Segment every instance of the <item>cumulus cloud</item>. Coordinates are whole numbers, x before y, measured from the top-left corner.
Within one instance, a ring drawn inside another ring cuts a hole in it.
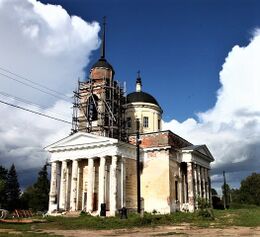
[[[1,31],[0,48],[1,55],[0,58],[0,67],[7,68],[13,72],[24,76],[34,81],[42,84],[64,93],[71,93],[74,88],[78,78],[84,79],[84,67],[88,64],[91,51],[99,47],[98,33],[100,28],[97,22],[89,23],[77,16],[71,16],[60,6],[47,4],[47,5],[35,0],[0,0],[0,27]],[[46,98],[44,94],[34,91],[7,78],[0,74],[1,80],[1,89],[7,91],[13,91],[14,87],[18,95],[45,104],[55,103],[56,98]]]
[[[225,60],[219,75],[221,86],[217,93],[217,100],[215,106],[207,111],[203,112],[197,114],[198,118],[197,120],[190,118],[181,123],[175,120],[164,123],[164,129],[170,129],[176,133],[181,135],[196,144],[207,144],[216,159],[213,165],[213,184],[219,187],[223,181],[221,173],[224,170],[228,172],[229,183],[234,186],[238,186],[241,179],[254,171],[260,171],[260,103],[260,95],[259,91],[260,85],[260,69],[259,65],[260,59],[260,32],[258,28],[248,45],[244,47],[236,45],[232,49]]]
[[[84,69],[88,63],[92,51],[98,48],[100,43],[98,36],[100,28],[97,22],[89,23],[77,16],[70,16],[65,9],[58,5],[44,4],[35,0],[0,0],[0,87],[0,91],[40,104],[41,108],[15,101],[2,95],[0,99],[70,121],[72,112],[70,103],[45,94],[10,79],[10,77],[27,82],[14,75],[2,70],[3,68],[67,95],[71,94],[77,83],[78,78],[85,78]],[[71,126],[69,125],[12,108],[6,105],[0,104],[0,112],[2,116],[0,123],[0,164],[8,168],[12,162],[16,165],[21,183],[23,187],[31,183],[38,171],[48,158],[48,154],[43,151],[43,147],[65,136],[69,135]]]

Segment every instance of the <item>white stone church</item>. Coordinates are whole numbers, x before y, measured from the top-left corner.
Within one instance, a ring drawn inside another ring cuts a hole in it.
[[[136,82],[136,91],[126,95],[118,82],[114,80],[115,71],[105,58],[105,26],[103,32],[103,43],[101,49],[101,57],[91,68],[89,77],[83,82],[79,82],[78,89],[75,93],[72,134],[44,148],[50,153],[51,173],[49,204],[49,214],[61,211],[74,212],[83,210],[94,215],[100,215],[101,207],[105,205],[107,215],[113,216],[123,207],[130,211],[137,211],[137,187],[136,148],[136,120],[140,121],[140,129],[141,197],[142,209],[148,212],[171,213],[177,211],[188,211],[193,212],[197,207],[197,198],[202,197],[210,202],[211,198],[210,188],[210,164],[214,159],[206,145],[194,145],[170,131],[161,131],[162,108],[154,97],[142,90],[142,82],[139,73]]]

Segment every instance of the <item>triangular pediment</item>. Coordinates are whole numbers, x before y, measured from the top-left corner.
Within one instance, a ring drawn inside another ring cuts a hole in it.
[[[209,150],[206,145],[200,145],[202,146],[198,146],[197,149],[194,149],[201,153],[207,156],[213,160],[214,160],[214,158]]]
[[[206,145],[193,145],[191,146],[190,146],[182,148],[183,151],[196,151],[208,157],[213,161],[214,161],[214,158],[209,150]]]
[[[78,132],[74,134],[64,138],[50,145],[45,148],[47,150],[51,150],[60,148],[73,147],[92,146],[104,146],[110,144],[114,144],[118,142],[118,140],[116,139],[100,136],[88,133],[82,132]]]

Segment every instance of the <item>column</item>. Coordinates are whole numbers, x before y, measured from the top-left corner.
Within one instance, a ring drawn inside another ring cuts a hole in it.
[[[187,175],[185,175],[184,172],[182,177],[184,178],[182,179],[183,185],[183,203],[187,203]]]
[[[71,183],[71,164],[70,160],[67,160],[67,165],[66,180],[66,193],[65,210],[70,210],[70,203]]]
[[[55,209],[55,205],[57,202],[57,169],[58,163],[56,162],[52,162],[51,165],[51,178],[50,185],[49,202],[49,211],[50,213],[56,209],[58,208],[56,207]]]
[[[188,162],[187,165],[187,172],[188,188],[188,197],[189,211],[192,212],[194,211],[194,190],[193,179],[193,175],[192,162]]]
[[[94,187],[94,158],[89,158],[88,161],[88,175],[87,192],[87,212],[91,213],[93,210],[93,201],[94,195],[93,191]]]
[[[126,188],[126,176],[125,161],[125,157],[121,157],[121,208],[126,206],[125,198]]]
[[[102,157],[100,158],[99,175],[99,183],[98,200],[98,211],[99,209],[98,213],[100,213],[101,208],[101,204],[104,203],[105,203],[105,169],[106,157]]]
[[[197,202],[198,192],[197,177],[197,171],[196,164],[193,164],[193,170],[194,184],[194,194],[195,206],[197,209]]]
[[[110,168],[110,215],[113,216],[115,215],[116,211],[116,202],[117,184],[116,170],[117,168],[117,156],[112,156],[112,160]]]
[[[182,205],[184,201],[183,200],[183,177],[180,166],[179,168],[179,178],[180,176],[179,183],[179,197],[180,205]]]
[[[76,209],[78,210],[82,210],[82,200],[83,184],[83,176],[82,174],[83,170],[80,165],[80,161],[82,160],[78,160],[78,164],[77,179],[77,192],[76,205]]]
[[[209,186],[209,179],[208,174],[208,170],[206,167],[205,172],[205,183],[206,187],[205,185],[206,193],[206,199],[209,203],[209,191],[210,193]]]
[[[61,209],[65,210],[66,206],[65,207],[66,201],[66,184],[67,168],[67,161],[62,161],[61,172],[60,189],[60,196],[59,205],[60,209]]]
[[[198,189],[199,197],[202,198],[201,182],[201,172],[200,167],[201,166],[197,165],[198,180]]]
[[[201,167],[201,172],[202,186],[202,193],[203,195],[202,196],[204,200],[206,197],[206,195],[205,190],[206,192],[205,187],[205,173],[204,169],[205,171],[204,167]]]
[[[71,184],[70,201],[70,210],[72,211],[76,211],[77,209],[77,189],[78,173],[78,160],[73,160],[72,163],[72,167]]]

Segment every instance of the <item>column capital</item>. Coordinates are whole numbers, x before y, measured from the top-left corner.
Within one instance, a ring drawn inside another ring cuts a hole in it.
[[[101,157],[100,158],[100,164],[105,165],[107,157],[105,156]]]
[[[117,166],[118,156],[112,156],[112,161],[111,165],[113,166]]]

